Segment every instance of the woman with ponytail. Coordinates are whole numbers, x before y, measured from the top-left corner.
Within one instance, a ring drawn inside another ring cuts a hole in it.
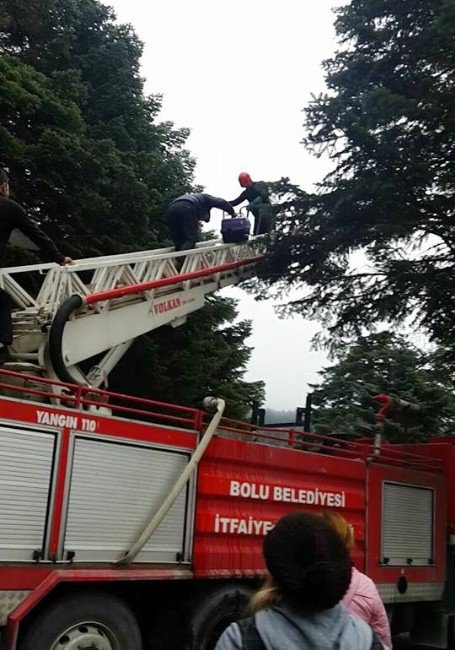
[[[384,647],[367,624],[350,614],[340,602],[348,589],[351,579],[351,562],[348,551],[333,527],[320,516],[302,512],[297,512],[283,516],[264,539],[263,551],[266,565],[270,575],[262,588],[253,598],[251,604],[252,616],[229,626],[216,645],[217,650],[378,650]]]

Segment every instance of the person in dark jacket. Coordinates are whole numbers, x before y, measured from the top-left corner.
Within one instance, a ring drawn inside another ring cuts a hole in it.
[[[169,207],[166,213],[166,219],[169,231],[176,251],[184,251],[194,248],[199,238],[199,221],[209,222],[210,218],[210,209],[215,208],[228,212],[233,217],[235,217],[235,211],[229,203],[223,199],[204,193],[196,193],[183,195],[174,200]]]
[[[19,204],[9,198],[10,191],[8,174],[0,168],[0,265],[2,265],[7,245],[12,231],[17,229],[30,239],[39,249],[44,261],[54,261],[62,265],[71,264],[72,259],[63,255],[58,249],[52,240],[44,233]],[[11,315],[11,299],[4,289],[0,289],[0,348],[11,345],[13,337]]]
[[[263,550],[265,561],[270,577],[266,584],[251,600],[252,617],[231,624],[220,638],[214,650],[382,650],[383,646],[366,623],[350,614],[340,602],[349,587],[351,576],[351,564],[348,551],[332,526],[317,515],[299,511],[283,516],[264,539]]]
[[[241,187],[245,188],[243,192],[235,199],[229,202],[231,206],[235,207],[248,200],[247,208],[253,215],[255,220],[254,222],[253,235],[267,234],[270,230],[272,225],[272,215],[268,188],[266,183],[262,181],[253,182],[248,172],[241,172],[238,178]]]

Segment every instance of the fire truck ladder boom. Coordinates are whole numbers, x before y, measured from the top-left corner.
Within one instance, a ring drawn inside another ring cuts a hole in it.
[[[262,254],[263,238],[254,238],[243,244],[223,244],[221,240],[200,242],[194,250],[182,252],[169,248],[78,260],[74,265],[64,267],[53,264],[46,264],[0,269],[0,287],[9,294],[17,307],[13,312],[13,341],[10,354],[18,361],[38,363],[43,375],[67,382],[98,387],[103,383],[135,338],[164,325],[178,326],[184,323],[188,315],[203,307],[206,296],[223,287],[235,284],[254,275],[256,263]],[[22,277],[28,286],[37,280],[35,276],[41,276],[36,297],[17,280]],[[79,364],[105,353],[85,374],[80,368]]]

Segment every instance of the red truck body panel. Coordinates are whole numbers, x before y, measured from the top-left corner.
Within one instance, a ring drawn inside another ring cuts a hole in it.
[[[194,556],[194,569],[196,577],[219,577],[229,575],[252,575],[265,572],[262,557],[262,537],[278,518],[287,512],[299,509],[318,511],[325,508],[341,508],[355,528],[358,542],[354,559],[361,568],[364,563],[364,534],[366,466],[361,459],[344,459],[322,454],[311,454],[292,449],[221,438],[213,441],[200,464],[196,513]]]
[[[284,513],[300,509],[318,512],[326,508],[341,512],[354,526],[356,545],[353,555],[356,566],[369,574],[381,587],[388,587],[392,599],[406,600],[406,594],[397,595],[397,581],[404,576],[410,585],[435,587],[440,594],[445,577],[447,501],[454,507],[453,485],[447,491],[447,471],[455,460],[455,446],[448,442],[410,447],[385,445],[378,454],[371,445],[339,441],[310,434],[299,436],[293,431],[262,431],[247,424],[224,419],[205,453],[178,512],[182,520],[171,524],[180,530],[182,552],[174,553],[173,560],[158,560],[163,549],[147,551],[151,560],[123,566],[114,563],[127,548],[106,544],[106,557],[103,548],[95,546],[89,563],[83,553],[90,552],[90,530],[98,525],[97,519],[83,523],[66,545],[71,506],[75,512],[71,525],[76,528],[84,517],[83,492],[79,491],[73,503],[71,494],[88,480],[96,487],[99,471],[100,495],[93,494],[93,501],[108,494],[109,482],[101,485],[105,453],[116,452],[112,459],[138,459],[143,473],[149,467],[140,460],[148,453],[150,458],[180,457],[171,483],[167,484],[164,470],[160,489],[169,491],[197,444],[207,418],[200,411],[98,391],[66,387],[74,392],[65,399],[77,409],[9,398],[0,398],[0,446],[2,426],[14,446],[16,432],[32,432],[36,445],[41,437],[55,440],[53,458],[48,481],[49,493],[42,544],[44,556],[26,561],[4,561],[0,566],[0,591],[31,592],[8,617],[6,650],[14,650],[20,621],[59,582],[148,581],[184,579],[249,578],[265,574],[261,545],[265,534]],[[384,484],[422,487],[432,495],[432,555],[427,564],[387,566],[382,557],[382,535],[387,513],[382,505]],[[51,381],[32,378],[35,388],[27,389],[34,398],[50,398]],[[155,510],[141,514],[125,544],[133,542]],[[91,462],[90,449],[99,450],[101,441],[103,448],[96,467],[84,475],[84,458]],[[89,536],[70,559],[67,554],[78,534]],[[115,415],[89,411],[89,407],[99,408],[101,397]],[[134,488],[135,466],[130,464],[126,478]],[[152,470],[158,475],[161,470],[159,459]],[[0,388],[14,389],[0,381]]]

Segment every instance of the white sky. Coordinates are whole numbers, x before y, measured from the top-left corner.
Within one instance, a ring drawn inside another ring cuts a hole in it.
[[[188,147],[197,160],[196,181],[210,193],[228,199],[234,199],[240,191],[237,178],[240,171],[248,171],[255,180],[276,180],[285,175],[308,191],[329,170],[328,162],[311,157],[300,143],[303,136],[303,109],[312,94],[324,89],[321,61],[332,54],[335,46],[332,7],[342,4],[341,0],[134,0],[103,0],[114,8],[120,21],[132,24],[145,45],[142,67],[147,92],[164,94],[162,118],[192,129]],[[320,326],[298,317],[281,321],[274,313],[272,301],[259,303],[237,287],[224,292],[239,300],[240,316],[253,320],[253,334],[248,343],[254,350],[246,376],[248,380],[264,379],[266,383],[266,407],[291,409],[304,404],[308,384],[317,380],[317,371],[328,362],[325,353],[310,350],[310,340]],[[220,215],[212,210],[211,228],[219,227]]]

